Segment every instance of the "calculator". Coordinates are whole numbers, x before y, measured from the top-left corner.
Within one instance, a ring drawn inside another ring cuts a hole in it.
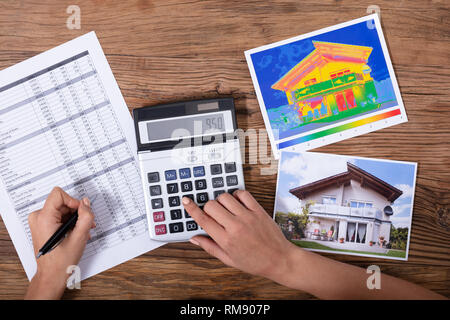
[[[165,242],[186,241],[195,235],[206,233],[190,216],[185,210],[181,202],[182,197],[189,197],[202,208],[208,200],[214,199],[224,192],[232,193],[238,189],[244,189],[244,181],[239,137],[237,131],[234,103],[233,98],[220,98],[220,99],[188,101],[134,109],[133,114],[137,144],[139,166],[141,173],[149,231],[151,239]]]

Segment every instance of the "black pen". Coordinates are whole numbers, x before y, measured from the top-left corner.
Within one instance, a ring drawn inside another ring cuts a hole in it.
[[[37,260],[40,256],[44,255],[50,251],[58,245],[61,240],[65,237],[66,233],[74,227],[77,221],[78,217],[78,211],[76,210],[64,224],[60,226],[57,230],[49,239],[43,246],[39,251],[36,257]]]

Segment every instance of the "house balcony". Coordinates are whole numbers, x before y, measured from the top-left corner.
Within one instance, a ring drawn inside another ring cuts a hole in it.
[[[373,208],[356,208],[336,205],[330,204],[314,204],[309,207],[309,214],[316,214],[338,216],[354,217],[363,218],[371,218],[382,219],[382,212],[380,209],[372,207]]]

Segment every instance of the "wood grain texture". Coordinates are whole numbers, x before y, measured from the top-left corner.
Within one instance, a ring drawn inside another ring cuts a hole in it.
[[[317,149],[315,151],[419,162],[409,260],[405,262],[327,254],[332,258],[365,267],[371,264],[378,264],[383,272],[411,281],[450,297],[450,126],[450,84],[450,3],[444,0],[424,1],[349,1],[271,1],[151,1],[141,0],[119,1],[58,1],[44,0],[24,1],[2,0],[0,4],[0,70],[87,32],[95,30],[130,110],[144,106],[186,99],[231,96],[235,97],[239,127],[261,129],[264,125],[243,53],[245,50],[366,15],[368,6],[374,4],[380,6],[382,24],[408,116],[409,122]],[[270,281],[229,268],[189,243],[166,245],[83,282],[81,290],[66,292],[65,299],[151,299],[155,298],[168,299],[250,299],[309,299],[311,295],[282,287]],[[22,298],[28,282],[4,224],[0,221],[0,299]],[[244,168],[247,188],[272,213],[277,175],[260,175],[263,164],[246,164]],[[81,9],[81,30],[67,30],[66,25],[66,7],[76,3]]]

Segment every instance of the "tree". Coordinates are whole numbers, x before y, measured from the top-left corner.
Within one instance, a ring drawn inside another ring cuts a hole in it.
[[[391,224],[390,239],[390,245],[392,249],[406,250],[409,230],[407,227],[403,228],[396,228],[392,225]]]

